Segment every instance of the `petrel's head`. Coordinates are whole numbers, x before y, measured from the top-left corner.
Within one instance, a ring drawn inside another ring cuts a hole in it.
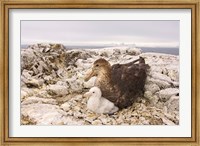
[[[87,97],[87,98],[92,96],[93,97],[97,98],[101,98],[102,94],[100,88],[96,87],[92,87],[89,91],[84,94],[83,97]]]
[[[106,60],[102,58],[101,58],[97,60],[93,63],[93,67],[92,68],[88,73],[85,78],[85,81],[88,81],[91,77],[96,76],[97,76],[101,73],[106,71],[110,69],[111,66],[109,62]]]

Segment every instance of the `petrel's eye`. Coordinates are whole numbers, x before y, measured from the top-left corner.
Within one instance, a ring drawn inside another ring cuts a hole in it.
[[[97,67],[100,65],[98,64],[94,65]]]
[[[95,93],[94,91],[93,93]]]

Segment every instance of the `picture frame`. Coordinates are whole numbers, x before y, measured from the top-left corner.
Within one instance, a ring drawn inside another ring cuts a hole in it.
[[[127,144],[140,145],[145,145],[149,144],[154,145],[186,145],[199,145],[199,115],[200,109],[198,104],[200,104],[199,99],[199,93],[198,89],[199,85],[199,63],[200,59],[199,42],[199,11],[200,13],[199,4],[200,0],[185,1],[187,0],[175,1],[134,1],[136,0],[128,1],[118,1],[110,0],[108,1],[102,0],[94,2],[89,0],[85,1],[61,1],[63,0],[55,1],[46,1],[48,0],[36,1],[32,0],[28,1],[21,1],[15,0],[11,1],[7,0],[2,0],[1,3],[1,45],[1,59],[0,63],[2,69],[0,74],[1,88],[1,127],[2,130],[1,135],[1,141],[2,145],[10,145],[23,144],[27,145],[34,144],[40,145],[49,144],[58,144],[69,145],[73,144],[80,145],[92,145],[96,144],[101,145],[123,145]],[[21,137],[9,137],[9,91],[9,81],[9,17],[9,10],[12,9],[74,9],[72,8],[93,9],[135,9],[191,9],[192,19],[191,21],[192,25],[191,31],[192,41],[192,76],[191,80],[192,84],[192,103],[191,126],[192,132],[191,137],[164,137],[160,138],[156,137],[114,137],[53,137],[29,137],[25,138]]]

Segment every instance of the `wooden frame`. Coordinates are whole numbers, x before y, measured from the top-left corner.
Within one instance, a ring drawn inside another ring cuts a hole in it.
[[[200,41],[199,36],[199,0],[195,0],[191,1],[184,0],[178,1],[179,0],[171,1],[156,1],[134,1],[134,0],[121,2],[112,0],[104,1],[106,0],[100,0],[96,2],[88,0],[84,2],[80,1],[53,1],[44,0],[40,1],[38,0],[24,1],[12,0],[14,1],[6,0],[2,0],[1,3],[1,47],[0,52],[1,56],[0,62],[1,66],[0,75],[0,79],[1,89],[0,87],[1,101],[1,127],[2,131],[1,136],[1,142],[3,145],[22,144],[33,144],[44,145],[40,143],[51,143],[74,144],[76,143],[82,145],[81,143],[93,145],[94,144],[105,145],[110,144],[108,145],[117,144],[122,145],[127,143],[132,144],[153,144],[160,145],[164,144],[183,145],[199,145],[199,123],[200,108],[196,105],[200,104],[199,96],[200,92],[198,90],[200,82],[198,74],[200,70],[199,64],[200,60],[199,41]],[[35,138],[37,137],[31,138],[13,138],[9,137],[9,117],[8,112],[9,108],[8,101],[8,64],[8,49],[9,45],[8,26],[9,24],[8,19],[9,9],[14,8],[146,8],[144,9],[153,8],[159,8],[163,9],[170,8],[183,8],[192,9],[192,137],[190,138]]]

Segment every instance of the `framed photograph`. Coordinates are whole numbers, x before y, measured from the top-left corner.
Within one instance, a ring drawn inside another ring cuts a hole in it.
[[[12,1],[2,0],[1,5],[2,19],[1,36],[2,40],[1,53],[1,113],[2,133],[1,138],[2,145],[29,144],[48,144],[53,143],[89,145],[100,144],[106,145],[125,144],[145,145],[150,144],[160,145],[165,144],[178,144],[199,145],[199,96],[198,89],[199,79],[198,74],[199,50],[199,1],[154,2],[148,1],[106,1],[102,0],[97,2],[87,1],[32,1],[24,2],[16,0]]]

